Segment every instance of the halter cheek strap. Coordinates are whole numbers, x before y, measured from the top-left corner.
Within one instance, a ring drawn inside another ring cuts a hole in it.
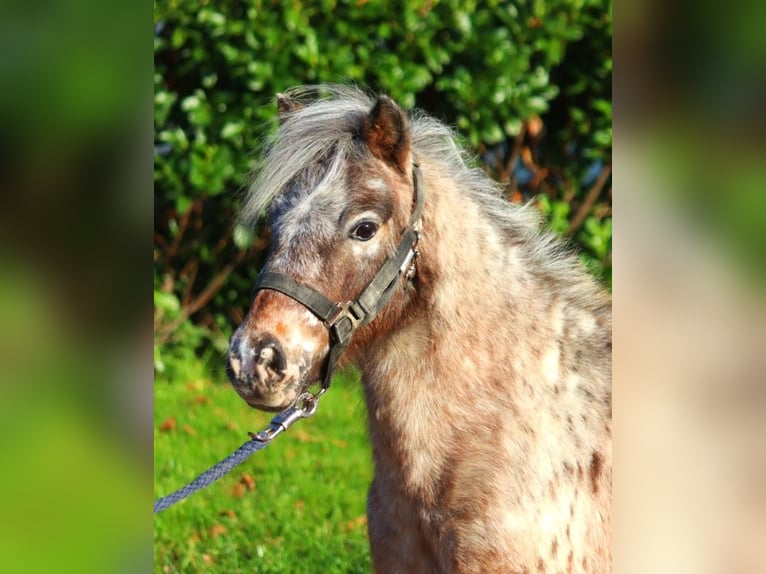
[[[322,383],[322,391],[329,388],[332,376],[342,354],[349,345],[352,335],[358,327],[370,323],[390,300],[400,279],[404,275],[409,279],[414,278],[416,257],[420,254],[417,249],[420,233],[420,219],[423,209],[424,197],[419,166],[413,162],[414,209],[394,255],[386,260],[373,278],[357,298],[343,303],[334,303],[313,288],[299,283],[287,275],[277,272],[265,271],[260,274],[255,283],[254,293],[265,288],[282,293],[302,304],[321,320],[330,333],[330,349]]]

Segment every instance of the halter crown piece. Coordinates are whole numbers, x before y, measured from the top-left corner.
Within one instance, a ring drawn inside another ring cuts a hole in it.
[[[299,283],[287,275],[277,272],[265,271],[260,274],[255,283],[254,292],[264,289],[280,292],[300,303],[318,317],[330,332],[330,350],[322,381],[322,387],[317,396],[323,393],[329,388],[333,373],[342,354],[347,347],[355,330],[360,326],[370,323],[390,300],[400,279],[404,275],[407,281],[411,282],[416,274],[416,261],[419,254],[417,247],[420,235],[424,196],[422,185],[422,178],[418,164],[413,162],[414,207],[395,254],[386,260],[357,298],[346,302],[334,303],[313,288]]]

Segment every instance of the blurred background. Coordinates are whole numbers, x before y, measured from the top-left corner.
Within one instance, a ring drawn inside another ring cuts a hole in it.
[[[0,475],[0,570],[7,572],[133,572],[150,570],[152,434],[151,301],[148,286],[152,201],[151,113],[151,6],[140,2],[101,3],[84,0],[32,4],[10,0],[0,7],[0,292],[0,438],[3,456]]]
[[[766,230],[766,115],[762,104],[766,95],[766,36],[757,30],[766,19],[766,6],[762,2],[736,1],[724,7],[712,2],[630,2],[623,5],[615,26],[614,53],[619,65],[614,79],[615,103],[615,225],[614,338],[615,572],[766,572],[766,505],[766,309],[764,302]]]
[[[148,3],[70,0],[42,6],[6,2],[0,20],[0,182],[0,427],[6,461],[0,474],[0,547],[5,572],[148,571],[154,546],[154,571],[208,570],[222,533],[238,531],[238,517],[225,514],[166,552],[152,541],[149,499],[188,479],[240,444],[246,424],[239,413],[218,412],[210,434],[180,417],[185,409],[197,417],[223,387],[223,351],[228,334],[244,313],[268,229],[239,229],[232,222],[263,134],[273,127],[274,93],[299,83],[350,82],[389,94],[406,107],[419,107],[454,127],[487,172],[505,184],[509,202],[533,201],[605,285],[614,286],[615,572],[763,572],[766,517],[766,383],[764,379],[764,248],[766,244],[766,112],[766,46],[762,32],[766,6],[753,0],[687,3],[627,2],[620,5],[612,46],[611,2],[156,2],[151,22]],[[192,432],[202,439],[223,436],[202,461],[196,453],[172,475],[164,452],[156,458],[152,490],[152,442],[181,458]],[[153,234],[153,311],[148,296],[149,221]],[[249,482],[239,474],[225,492],[251,496]],[[617,95],[617,144],[612,155],[612,84]],[[365,561],[335,565],[337,571],[364,571]],[[612,188],[618,233],[612,254]],[[340,535],[364,530],[351,519]],[[612,83],[612,48],[620,65]],[[175,517],[154,523],[160,534]]]

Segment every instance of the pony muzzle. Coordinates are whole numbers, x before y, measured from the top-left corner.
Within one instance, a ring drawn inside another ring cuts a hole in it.
[[[235,390],[253,408],[269,411],[278,411],[290,406],[310,385],[317,377],[327,353],[326,336],[323,325],[314,319],[306,317],[308,311],[298,308],[290,322],[272,322],[268,320],[269,313],[259,314],[260,320],[252,316],[237,329],[230,340],[227,365],[227,374]]]

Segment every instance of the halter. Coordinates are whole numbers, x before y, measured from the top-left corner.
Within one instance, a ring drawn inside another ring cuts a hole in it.
[[[416,271],[415,265],[419,252],[417,248],[420,235],[421,221],[424,199],[420,169],[417,163],[413,162],[414,207],[407,226],[403,233],[395,254],[384,262],[376,274],[357,298],[346,302],[334,303],[313,288],[299,283],[287,275],[277,272],[265,271],[260,274],[255,283],[254,293],[263,289],[267,289],[279,292],[302,304],[321,320],[330,333],[330,348],[321,388],[316,396],[323,394],[330,386],[332,375],[342,354],[348,346],[353,334],[359,326],[369,324],[390,300],[402,274],[409,282],[414,278]]]

